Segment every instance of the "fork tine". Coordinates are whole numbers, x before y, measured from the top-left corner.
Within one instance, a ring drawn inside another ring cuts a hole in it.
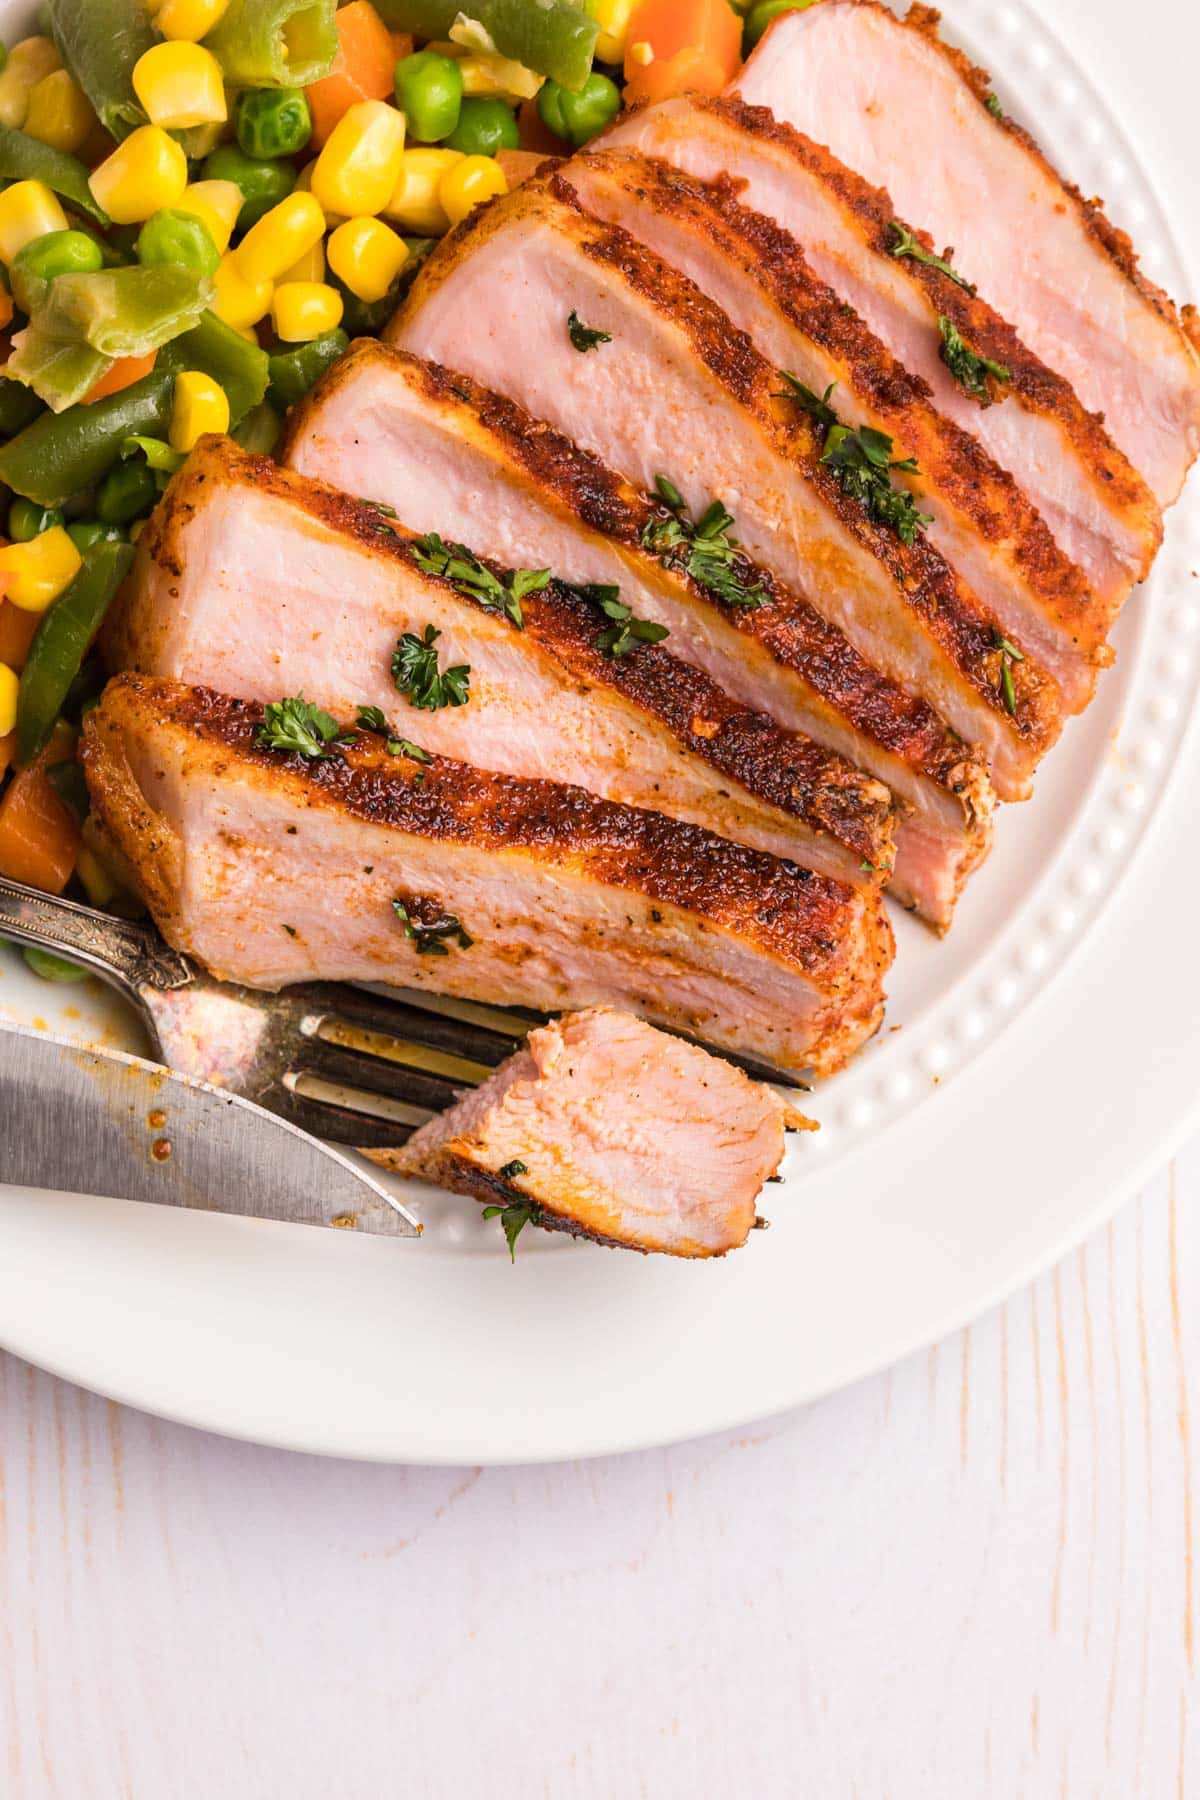
[[[300,1073],[283,1077],[256,1097],[259,1104],[318,1139],[366,1151],[401,1147],[429,1114],[428,1109],[407,1107],[404,1102]],[[379,1109],[388,1108],[393,1116],[381,1117]]]
[[[380,1096],[431,1112],[443,1110],[452,1104],[464,1087],[475,1085],[471,1080],[454,1079],[313,1038],[304,1045],[287,1074],[293,1085],[297,1077],[315,1077],[332,1084],[358,1090],[369,1096]]]
[[[542,1018],[465,1002],[447,1001],[436,995],[424,996],[408,990],[385,994],[337,984],[318,984],[309,990],[313,1001],[312,1012],[302,1028],[314,1036],[323,1018],[340,1021],[383,1036],[406,1039],[491,1068],[503,1061]]]

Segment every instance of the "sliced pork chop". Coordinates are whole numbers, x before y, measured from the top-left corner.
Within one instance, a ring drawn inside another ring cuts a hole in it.
[[[749,1078],[741,1070],[626,1013],[591,1007],[533,1030],[524,1046],[456,1105],[418,1130],[402,1150],[375,1156],[405,1175],[422,1178],[498,1207],[517,1209],[510,1230],[525,1221],[620,1247],[692,1258],[718,1256],[744,1245],[756,1219],[756,1199],[783,1159],[785,1126],[793,1116],[773,1090]]]
[[[1161,539],[1161,512],[1147,485],[1065,380],[1045,366],[981,297],[971,295],[937,268],[910,258],[894,258],[896,211],[889,196],[763,108],[727,99],[677,99],[627,114],[598,143],[639,148],[707,181],[727,180],[743,205],[773,220],[798,241],[815,273],[849,303],[910,374],[927,382],[939,412],[977,439],[997,465],[1009,471],[1046,523],[1064,554],[1082,569],[1111,624],[1134,584],[1145,576]],[[971,350],[1008,370],[1008,381],[990,384],[994,402],[986,406],[956,382],[943,358],[940,318],[947,319]]]
[[[994,798],[984,768],[931,709],[872,670],[835,628],[758,566],[739,562],[745,586],[770,595],[770,604],[754,607],[729,603],[676,562],[665,563],[642,546],[662,509],[574,443],[514,403],[465,377],[367,339],[356,344],[292,416],[282,454],[299,469],[321,475],[350,493],[367,492],[399,509],[419,529],[474,539],[477,548],[510,565],[526,560],[568,571],[574,580],[617,585],[637,615],[667,626],[671,651],[700,668],[740,704],[763,709],[787,729],[804,732],[887,783],[906,808],[897,826],[892,892],[940,930],[948,926],[964,880],[988,852]]]
[[[223,977],[271,990],[305,979],[371,980],[553,1012],[580,1005],[614,1005],[782,1070],[840,1067],[879,1025],[892,935],[875,896],[657,814],[615,805],[572,786],[489,773],[443,758],[422,766],[368,740],[318,761],[258,745],[262,708],[204,690],[127,674],[111,682],[88,720],[81,752],[97,818],[169,941]]]
[[[822,5],[782,16],[765,36],[733,84],[742,97],[801,130],[890,194],[900,217],[920,224],[938,246],[953,246],[955,266],[1018,331],[1034,352],[1071,382],[1086,405],[1103,414],[1110,432],[1164,506],[1174,500],[1200,447],[1200,364],[1194,308],[1179,314],[1170,298],[1141,274],[1128,236],[1111,225],[1099,205],[1062,180],[1027,132],[988,106],[989,76],[937,38],[938,12],[915,4],[903,22],[874,0],[824,0]]]
[[[596,648],[608,620],[593,603],[556,583],[522,598],[521,625],[465,588],[419,567],[422,545],[405,527],[362,504],[214,437],[195,451],[139,540],[136,564],[106,626],[108,663],[265,702],[298,690],[345,720],[361,705],[379,707],[397,730],[431,751],[509,774],[555,776],[624,803],[652,808],[844,879],[877,884],[893,860],[893,800],[885,786],[830,751],[731,700],[703,672],[673,657],[665,645],[643,645],[616,659]],[[397,691],[390,665],[400,635],[421,636],[433,624],[441,663],[470,668],[468,703],[417,712]]]
[[[910,375],[830,287],[816,277],[795,240],[769,219],[738,204],[726,184],[704,184],[663,162],[631,152],[608,151],[575,160],[564,176],[589,211],[626,229],[698,284],[752,340],[767,361],[822,396],[827,390],[845,423],[881,430],[894,441],[896,458],[914,458],[921,472],[897,475],[930,515],[929,538],[999,622],[1006,636],[1054,677],[1068,711],[1081,711],[1092,697],[1099,668],[1109,663],[1107,610],[1094,602],[1082,571],[1070,562],[1013,478],[993,463],[976,439],[937,412],[925,380]]]
[[[821,461],[825,431],[793,404],[777,397],[781,377],[698,288],[622,230],[585,214],[562,177],[551,175],[472,215],[424,268],[390,333],[404,348],[441,362],[456,356],[471,375],[505,391],[646,489],[666,476],[695,520],[718,498],[730,509],[749,553],[809,599],[877,669],[924,699],[987,758],[1001,798],[1025,798],[1035,765],[1061,728],[1060,704],[1053,684],[1030,660],[1009,659],[999,627],[920,534],[912,545],[873,519]],[[610,335],[593,353],[579,354],[568,329],[571,312],[585,325]],[[488,329],[478,329],[479,292],[488,293]]]

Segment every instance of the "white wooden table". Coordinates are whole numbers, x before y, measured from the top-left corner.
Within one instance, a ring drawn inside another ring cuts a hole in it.
[[[225,1442],[118,1408],[10,1360],[0,1361],[0,1794],[9,1800],[369,1800],[403,1794],[430,1800],[742,1796],[872,1800],[1159,1799],[1200,1793],[1195,1547],[1200,1423],[1200,1147],[1196,1145],[1080,1253],[972,1329],[839,1397],[745,1431],[628,1458],[532,1470],[404,1470],[332,1463]]]

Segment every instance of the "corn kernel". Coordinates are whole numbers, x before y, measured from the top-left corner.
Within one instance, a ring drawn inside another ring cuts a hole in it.
[[[55,194],[44,183],[34,180],[25,180],[15,183],[0,194],[0,258],[9,265],[26,244],[48,233],[66,229],[69,222]]]
[[[620,65],[624,59],[629,21],[638,0],[588,0],[588,11],[600,27],[595,50],[596,60],[610,64]]]
[[[372,305],[385,297],[408,259],[408,249],[401,237],[378,218],[361,218],[349,221],[338,228],[328,239],[328,262],[335,275],[360,300]]]
[[[212,53],[198,44],[187,42],[166,42],[153,45],[138,59],[132,71],[133,87],[152,124],[171,130],[182,130],[214,122],[223,122],[228,116],[221,66]]]
[[[230,426],[230,405],[224,390],[207,374],[186,370],[176,378],[169,434],[170,447],[180,454],[189,454],[200,438],[208,433],[225,434]]]
[[[81,555],[64,527],[55,526],[26,542],[9,544],[0,548],[0,579],[6,600],[24,611],[41,612],[72,582],[81,565]]]
[[[107,907],[118,892],[117,885],[108,869],[96,852],[85,842],[80,848],[77,856],[75,871],[91,904],[100,908]]]
[[[178,209],[201,219],[209,231],[219,252],[225,253],[244,200],[241,190],[233,181],[213,179],[188,184]]]
[[[398,180],[404,152],[405,115],[381,100],[368,100],[351,106],[335,126],[312,171],[312,192],[325,211],[350,217],[379,214],[389,202]]]
[[[493,158],[480,155],[470,155],[444,175],[439,185],[439,201],[452,225],[460,224],[476,206],[508,192],[508,185],[502,169]]]
[[[298,282],[321,283],[326,279],[326,257],[324,240],[320,239],[290,267],[279,276],[277,285]]]
[[[230,0],[162,0],[155,10],[155,21],[157,28],[165,38],[176,41],[199,42],[213,29],[227,9]]]
[[[442,179],[455,165],[464,159],[462,152],[452,150],[417,148],[404,152],[399,179],[383,213],[410,234],[424,236],[442,236],[449,228],[449,220],[439,199],[439,187]]]
[[[496,54],[470,53],[457,58],[466,96],[496,97],[515,103],[535,97],[546,79],[519,63]]]
[[[24,128],[29,135],[54,148],[75,155],[87,141],[99,121],[83,90],[64,68],[43,77],[31,90]]]
[[[294,191],[252,226],[233,254],[243,278],[252,283],[273,282],[323,238],[325,227],[324,213],[313,195]]]
[[[215,296],[212,310],[227,324],[240,331],[245,331],[264,317],[270,308],[273,291],[273,282],[248,282],[242,274],[233,253],[228,253],[223,257],[214,277]]]
[[[332,287],[321,283],[291,282],[276,287],[272,303],[272,318],[278,337],[290,343],[308,342],[335,330],[341,323],[344,305],[341,295]]]
[[[14,128],[22,128],[26,120],[30,96],[34,87],[46,76],[63,66],[50,38],[38,36],[22,40],[9,51],[7,63],[0,75],[0,124]]]
[[[17,700],[19,688],[19,678],[17,673],[6,664],[0,663],[0,737],[5,737],[15,729],[17,716]]]
[[[88,183],[94,198],[116,224],[141,223],[161,208],[177,208],[187,187],[187,158],[180,145],[158,126],[148,125],[133,131],[91,175]]]

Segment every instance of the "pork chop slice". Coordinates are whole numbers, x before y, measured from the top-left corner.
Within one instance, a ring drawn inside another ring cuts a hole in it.
[[[836,754],[733,701],[701,671],[671,656],[668,640],[611,658],[596,646],[609,621],[594,602],[556,583],[527,594],[506,613],[495,600],[506,571],[481,567],[479,586],[441,576],[428,540],[369,506],[215,438],[203,441],[173,482],[139,543],[135,567],[105,625],[108,664],[262,701],[279,698],[282,682],[346,720],[361,706],[377,707],[399,732],[433,752],[513,775],[554,775],[625,804],[648,807],[845,879],[877,885],[892,863],[894,803],[886,787]],[[419,711],[396,690],[392,657],[404,633],[419,639],[433,625],[442,663],[470,668],[467,704]],[[452,543],[460,522],[441,520]]]
[[[615,805],[575,787],[485,772],[441,757],[424,766],[366,738],[318,760],[260,743],[263,708],[207,690],[123,674],[88,716],[81,753],[99,827],[130,871],[165,937],[223,978],[270,990],[311,979],[383,982],[553,1012],[577,1006],[610,1004],[783,1070],[836,1070],[877,1027],[893,940],[878,897],[654,813]]]
[[[1134,584],[1145,577],[1162,536],[1161,511],[1147,485],[1067,381],[1049,369],[979,295],[972,296],[938,268],[911,258],[896,258],[896,209],[887,193],[840,163],[829,151],[759,108],[730,98],[673,100],[627,114],[597,143],[640,149],[706,181],[726,181],[743,205],[775,221],[800,243],[813,271],[853,308],[911,375],[927,383],[939,412],[976,438],[996,464],[1009,472],[1041,515],[1065,556],[1082,569],[1111,624]],[[944,358],[942,318],[972,351],[1008,371],[1007,382],[991,384],[992,403],[987,405],[957,382]]]
[[[589,211],[624,228],[693,280],[746,333],[769,363],[803,384],[815,397],[829,393],[840,417],[854,427],[868,426],[892,438],[897,458],[914,458],[921,473],[898,474],[897,481],[915,491],[930,517],[929,539],[998,621],[1005,635],[1053,676],[1068,711],[1082,711],[1094,693],[1098,670],[1109,662],[1107,610],[1094,601],[1083,572],[1064,555],[1019,485],[986,454],[977,440],[937,411],[925,380],[910,375],[828,285],[817,278],[796,241],[771,220],[739,204],[726,183],[704,184],[660,160],[612,149],[575,160],[563,175]]]
[[[785,1125],[793,1116],[775,1092],[741,1070],[626,1013],[589,1007],[532,1030],[525,1044],[484,1083],[417,1131],[403,1149],[374,1156],[401,1172],[515,1212],[508,1229],[519,1230],[524,1221],[620,1247],[692,1258],[718,1256],[743,1245],[756,1221],[756,1199],[783,1159]]]
[[[902,21],[875,0],[836,0],[778,19],[736,78],[734,87],[744,100],[795,126],[891,195],[899,217],[923,226],[938,248],[953,246],[955,267],[1014,326],[1033,351],[1074,386],[1086,406],[1103,415],[1108,429],[1163,506],[1173,502],[1200,447],[1200,364],[1194,308],[1185,307],[1181,318],[1170,298],[1141,274],[1129,237],[1111,224],[1100,207],[1060,177],[1027,131],[989,105],[989,76],[937,37],[938,12],[916,4]]]
[[[445,364],[456,358],[476,378],[507,393],[646,489],[667,478],[694,521],[718,498],[735,517],[746,549],[836,625],[868,662],[929,704],[987,759],[1001,798],[1027,798],[1037,762],[1061,728],[1061,706],[1052,682],[1028,657],[1017,663],[1004,652],[1002,631],[919,531],[911,544],[876,519],[821,460],[827,434],[780,393],[780,377],[729,319],[688,280],[622,230],[584,213],[563,177],[551,174],[471,216],[427,263],[388,334],[405,349]],[[571,315],[611,339],[584,356],[575,348],[568,325]],[[479,293],[488,294],[487,330],[478,329]]]
[[[395,507],[418,529],[473,537],[477,548],[510,565],[525,561],[569,571],[574,580],[618,586],[637,615],[667,627],[671,652],[701,669],[740,704],[764,711],[789,731],[802,732],[883,781],[901,801],[890,892],[940,930],[948,926],[963,883],[988,852],[994,801],[986,770],[932,709],[869,667],[838,630],[759,566],[740,562],[745,588],[771,594],[770,605],[735,604],[691,575],[685,563],[652,555],[643,542],[661,518],[662,507],[520,405],[463,376],[371,340],[358,342],[292,414],[281,454],[294,466],[354,493],[368,491]]]

